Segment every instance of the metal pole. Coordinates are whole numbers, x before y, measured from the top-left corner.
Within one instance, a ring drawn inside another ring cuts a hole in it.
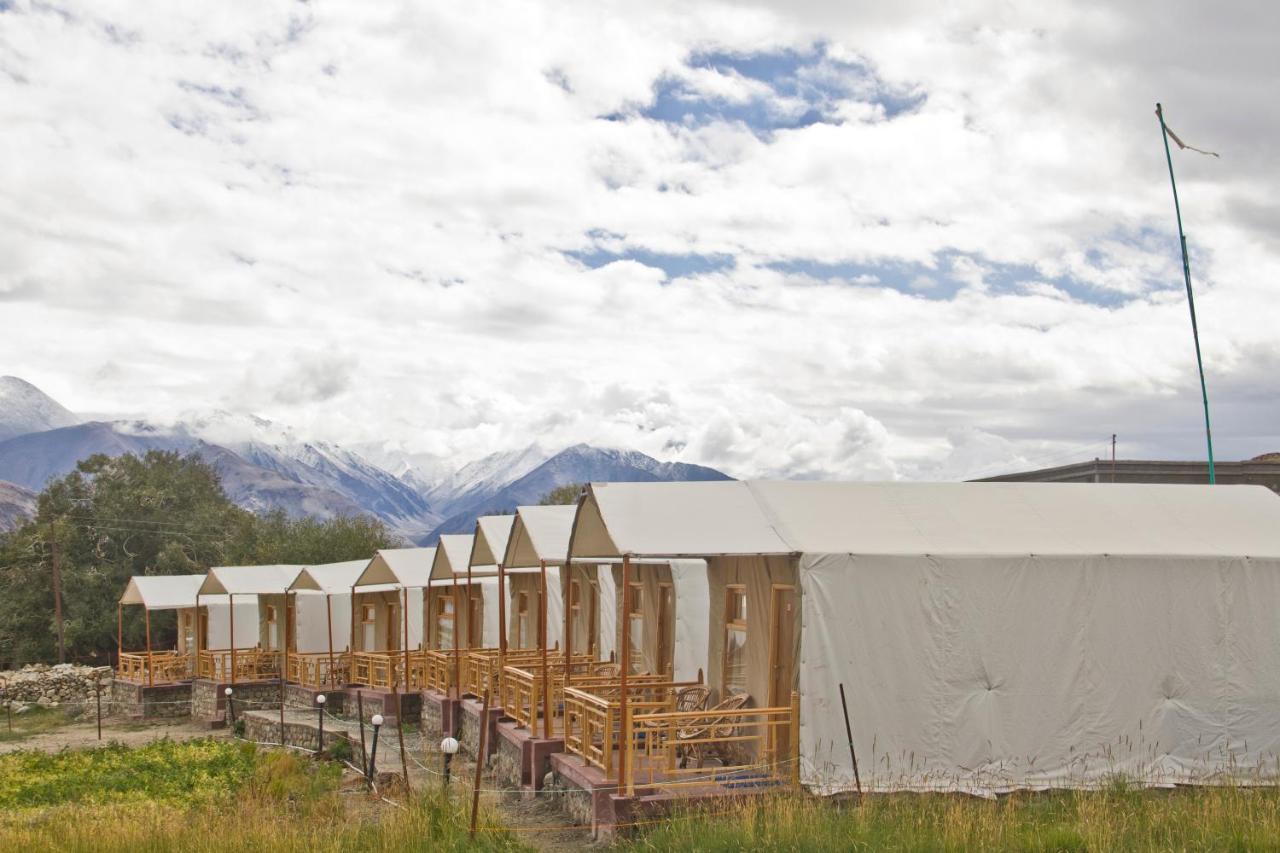
[[[148,686],[154,686],[154,673],[152,661],[151,633],[150,629],[149,607],[144,606],[144,615],[146,634],[146,646],[148,677]]]
[[[367,770],[367,780],[371,785],[376,773],[376,754],[382,717],[382,715],[376,715],[373,724],[373,729],[371,749],[369,756]]]
[[[860,797],[862,794],[858,765],[851,731],[851,727],[843,682],[839,686],[848,743],[855,780],[856,788]],[[798,738],[798,731],[792,735]]]
[[[1175,211],[1179,235],[1184,277],[1194,341],[1197,365],[1202,393],[1208,456],[1209,483],[1213,485],[1216,481],[1207,390],[1198,334],[1198,328],[1189,265],[1189,258],[1186,238],[1184,233],[1168,138],[1168,130],[1164,120],[1161,104],[1157,103],[1156,113],[1160,123],[1175,206]]]
[[[325,710],[324,703],[324,694],[322,693],[317,698],[318,720],[318,743],[316,753],[317,756],[322,755],[324,748],[324,714]]]
[[[475,778],[472,796],[470,820],[470,837],[474,839],[477,828],[478,804],[482,771],[488,746],[488,715],[490,703],[490,690],[486,686],[483,698],[481,720],[481,730],[479,734],[479,751],[476,759]]]

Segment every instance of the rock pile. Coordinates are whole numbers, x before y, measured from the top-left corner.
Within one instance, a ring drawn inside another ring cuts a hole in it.
[[[113,670],[107,666],[96,667],[71,664],[32,664],[15,671],[0,671],[0,702],[11,702],[14,711],[21,711],[31,704],[47,707],[70,705],[81,706],[94,700],[95,685],[101,685],[104,691],[109,689]]]

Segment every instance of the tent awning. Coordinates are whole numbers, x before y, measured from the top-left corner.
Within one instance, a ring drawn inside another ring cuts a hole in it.
[[[119,600],[120,604],[141,605],[150,610],[168,610],[195,607],[197,594],[206,575],[171,575],[169,576],[131,576],[124,592]]]
[[[290,591],[311,591],[329,594],[350,593],[352,587],[370,563],[366,560],[357,560],[309,566],[303,569],[290,587]]]
[[[548,506],[522,506],[517,508],[516,519],[512,527],[504,557],[504,566],[509,569],[540,565],[540,561],[557,564],[563,563],[567,554],[577,509],[576,505],[552,505]]]
[[[430,571],[431,580],[450,580],[454,574],[465,575],[472,554],[474,539],[474,534],[441,534]]]
[[[304,567],[300,565],[277,565],[254,566],[226,566],[210,568],[199,590],[200,594],[259,595],[282,594],[287,591]]]
[[[472,550],[468,561],[473,570],[479,566],[494,566],[505,554],[509,537],[515,520],[515,515],[480,516],[477,520]]]
[[[380,549],[354,582],[352,586],[361,587],[379,584],[391,584],[406,588],[419,588],[427,585],[437,548],[432,547],[420,548]]]

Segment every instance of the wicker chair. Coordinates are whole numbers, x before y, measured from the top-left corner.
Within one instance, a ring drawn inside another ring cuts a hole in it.
[[[620,676],[621,672],[620,664],[616,663],[603,663],[596,666],[592,672],[593,676],[601,677],[616,678]]]
[[[711,692],[710,688],[703,685],[695,685],[681,688],[675,692],[674,710],[679,712],[705,711]]]
[[[739,718],[726,716],[724,712],[740,710],[749,704],[751,697],[743,692],[729,697],[707,711],[705,716],[697,718],[676,732],[677,751],[680,756],[680,768],[686,767],[690,758],[695,759],[697,768],[702,768],[707,757],[712,754],[724,765],[730,764],[739,752],[736,743],[707,743],[705,739],[719,739],[733,737],[739,726]]]

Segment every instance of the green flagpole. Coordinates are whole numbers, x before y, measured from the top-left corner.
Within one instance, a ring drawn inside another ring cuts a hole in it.
[[[1184,234],[1168,138],[1168,130],[1165,124],[1161,105],[1157,103],[1156,114],[1160,122],[1173,195],[1181,249],[1184,276],[1189,308],[1203,403],[1208,454],[1208,472],[1210,485],[1216,482],[1207,390],[1198,334],[1198,328],[1193,295],[1186,238]]]

